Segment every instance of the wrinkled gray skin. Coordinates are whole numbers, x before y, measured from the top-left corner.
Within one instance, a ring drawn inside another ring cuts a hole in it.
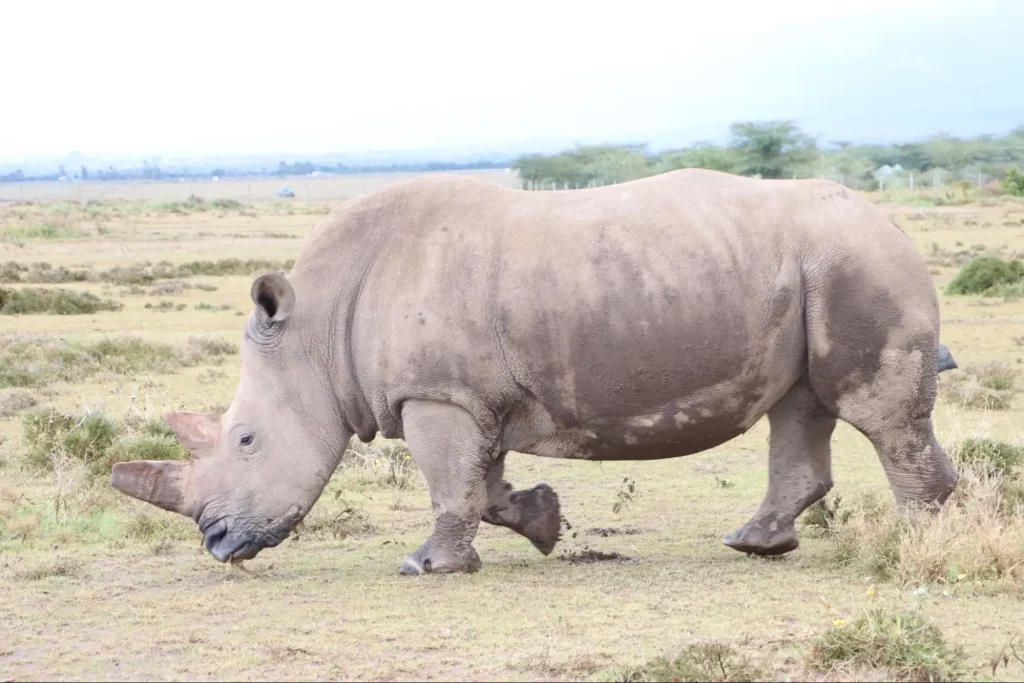
[[[192,517],[204,532],[206,547],[220,561],[246,559],[281,542],[318,499],[351,436],[404,438],[429,485],[435,522],[432,536],[401,565],[404,573],[469,571],[481,565],[472,543],[481,520],[517,531],[548,555],[560,537],[559,499],[546,484],[518,492],[502,476],[506,451],[591,460],[660,459],[701,452],[735,438],[767,414],[771,430],[768,493],[751,520],[724,540],[734,549],[770,556],[797,548],[794,519],[832,487],[830,439],[838,417],[853,425],[872,441],[899,503],[943,503],[957,484],[956,472],[932,432],[937,372],[956,365],[939,340],[939,308],[933,280],[910,239],[861,196],[827,180],[757,180],[704,170],[684,170],[604,188],[562,192],[524,192],[450,174],[422,177],[346,202],[316,227],[289,275],[267,274],[253,282],[254,313],[246,326],[239,391],[224,416],[172,413],[166,418],[195,457],[187,463],[138,462],[115,465],[112,484],[128,494]]]

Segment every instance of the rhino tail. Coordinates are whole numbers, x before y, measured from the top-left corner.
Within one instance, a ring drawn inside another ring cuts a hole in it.
[[[948,348],[944,345],[940,344],[939,348],[937,366],[937,372],[940,373],[948,370],[957,369],[958,365]]]

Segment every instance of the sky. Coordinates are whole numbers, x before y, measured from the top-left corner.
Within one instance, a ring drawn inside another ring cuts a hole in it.
[[[507,148],[608,141],[647,142],[663,146],[722,136],[736,120],[790,118],[824,139],[892,140],[947,130],[956,134],[1000,133],[1024,120],[1024,1],[863,0],[845,3],[799,0],[704,2],[421,2],[159,2],[34,2],[5,2],[0,30],[0,58],[6,66],[0,90],[0,161],[82,153],[86,155],[163,157],[286,152],[296,154],[376,150]]]

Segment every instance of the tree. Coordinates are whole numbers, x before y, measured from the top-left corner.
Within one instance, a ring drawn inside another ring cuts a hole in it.
[[[778,121],[756,122],[747,121],[731,124],[730,131],[733,139],[730,146],[742,153],[742,172],[749,175],[759,175],[763,178],[781,178],[793,172],[794,168],[814,161],[816,148],[815,140],[801,131],[793,121]]]
[[[708,143],[699,143],[688,148],[663,153],[656,163],[656,169],[659,173],[684,168],[698,168],[732,173],[736,173],[742,164],[742,157],[736,150],[712,145]]]
[[[83,180],[87,180],[88,178],[88,172],[87,168],[83,165],[82,167],[81,165],[81,179]]]

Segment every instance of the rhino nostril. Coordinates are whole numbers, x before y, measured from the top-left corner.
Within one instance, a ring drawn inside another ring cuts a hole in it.
[[[204,543],[207,550],[212,552],[214,547],[224,538],[227,533],[227,525],[225,521],[221,520],[206,530],[205,535],[205,541]]]

